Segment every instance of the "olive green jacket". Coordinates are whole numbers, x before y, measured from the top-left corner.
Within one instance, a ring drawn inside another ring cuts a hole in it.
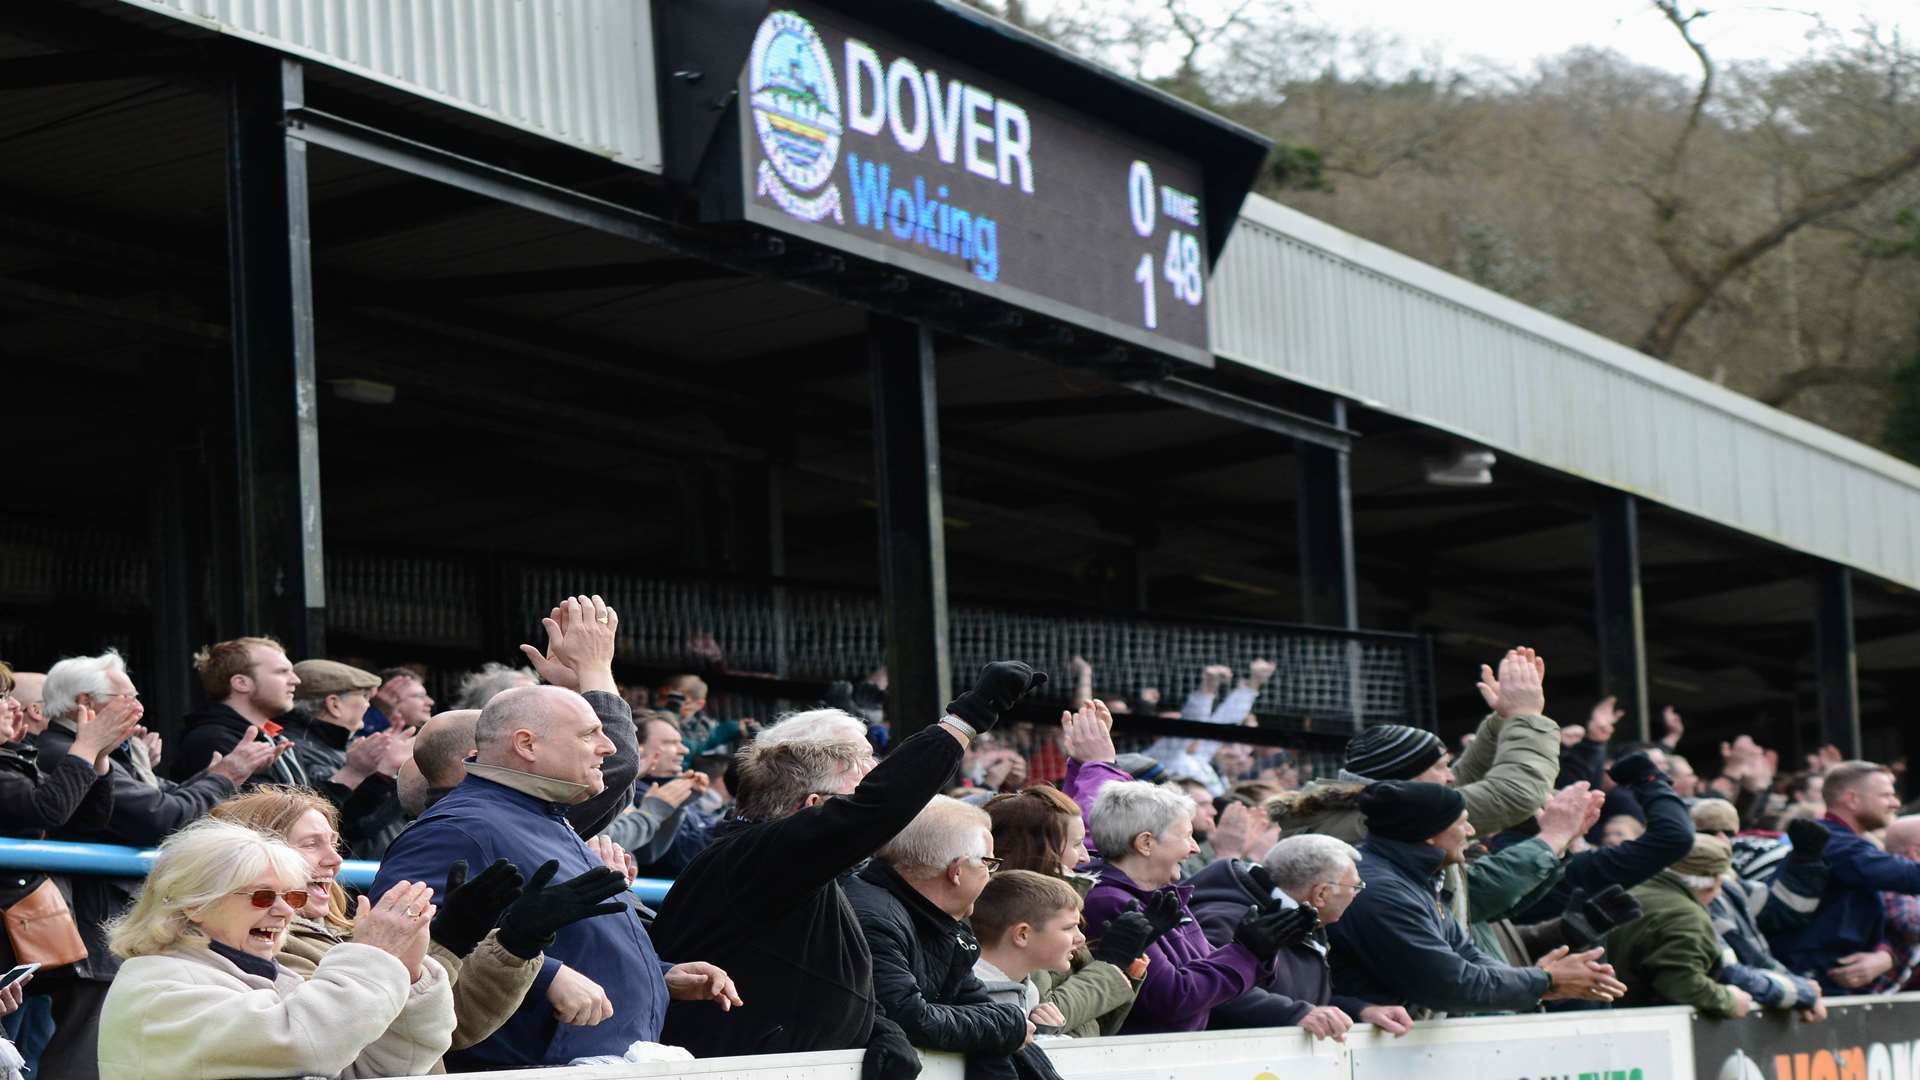
[[[1733,1016],[1734,1000],[1728,988],[1713,979],[1721,959],[1721,943],[1704,905],[1671,871],[1663,871],[1631,890],[1643,908],[1643,916],[1612,930],[1607,939],[1607,959],[1614,965],[1617,977],[1629,987],[1621,1006],[1688,1005],[1706,1017],[1725,1018]]]
[[[1040,993],[1041,1002],[1054,1004],[1064,1016],[1063,1033],[1076,1038],[1089,1038],[1117,1034],[1134,1004],[1139,984],[1129,979],[1124,971],[1110,963],[1093,959],[1088,948],[1084,945],[1074,950],[1070,971],[1063,973],[1037,971],[1030,975]],[[1083,899],[1098,878],[1076,873],[1067,879]]]

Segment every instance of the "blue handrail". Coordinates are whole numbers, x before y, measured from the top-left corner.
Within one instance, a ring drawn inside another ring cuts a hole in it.
[[[157,850],[105,844],[42,840],[0,838],[0,868],[35,870],[48,873],[101,875],[119,877],[144,877],[157,857]],[[342,884],[363,889],[371,886],[379,865],[376,861],[348,860],[341,867],[338,877]],[[642,878],[635,880],[630,890],[644,903],[658,907],[672,884],[671,880]]]

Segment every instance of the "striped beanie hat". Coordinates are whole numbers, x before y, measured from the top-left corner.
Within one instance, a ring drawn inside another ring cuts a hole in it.
[[[1408,780],[1419,775],[1438,762],[1445,753],[1444,743],[1431,732],[1402,725],[1386,724],[1367,728],[1350,740],[1346,748],[1345,771],[1372,780]]]

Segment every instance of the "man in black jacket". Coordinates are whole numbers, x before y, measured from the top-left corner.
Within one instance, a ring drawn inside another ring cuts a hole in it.
[[[1567,861],[1565,873],[1552,890],[1514,921],[1521,923],[1540,923],[1561,916],[1572,901],[1575,889],[1591,895],[1613,884],[1629,890],[1657,874],[1691,851],[1694,837],[1693,823],[1684,801],[1677,795],[1648,752],[1638,750],[1617,760],[1608,771],[1618,790],[1628,790],[1645,813],[1647,826],[1643,835],[1615,846],[1595,848],[1576,854]]]
[[[278,720],[292,710],[299,679],[281,645],[270,637],[242,637],[203,647],[194,657],[193,666],[211,705],[184,717],[184,732],[173,755],[170,777],[182,781],[206,769],[215,755],[232,753],[243,738],[273,746],[280,731]],[[282,754],[270,758],[255,782],[307,786],[311,781],[295,756]]]
[[[206,770],[181,783],[155,778],[124,742],[107,754],[112,796],[112,811],[104,826],[73,821],[49,832],[49,838],[152,847],[181,827],[201,817],[253,775],[270,764],[280,750],[252,738],[257,732],[249,728],[228,756],[216,753]],[[74,916],[89,955],[53,979],[39,979],[36,989],[53,994],[56,1032],[43,1060],[42,1076],[89,1080],[97,1075],[98,1014],[119,962],[107,949],[104,924],[127,908],[136,896],[142,880],[82,875],[68,881]],[[70,753],[78,738],[78,718],[88,709],[100,716],[141,718],[138,693],[119,654],[111,651],[101,656],[64,659],[48,672],[43,701],[50,725],[38,738],[39,754],[47,759]]]
[[[945,796],[935,796],[923,811],[879,852],[846,888],[872,954],[875,992],[884,1015],[900,1026],[914,1047],[965,1054],[967,1080],[1012,1080],[1016,1077],[1055,1077],[1044,1055],[1036,1051],[1016,1061],[1015,1055],[1031,1048],[1036,1026],[1018,1005],[994,1002],[973,970],[981,950],[966,920],[995,866],[991,820],[984,810]]]
[[[835,709],[793,715],[762,733],[740,757],[736,815],[720,824],[714,841],[677,880],[650,932],[662,954],[705,956],[731,974],[747,1007],[729,1012],[677,1001],[670,1006],[662,1039],[700,1057],[868,1048],[869,1068],[890,1075],[917,1075],[918,1062],[897,1025],[876,1018],[873,961],[840,880],[906,826],[946,784],[972,739],[1047,677],[1015,661],[987,665],[973,689],[949,705],[949,716],[903,741],[875,768],[865,723]]]

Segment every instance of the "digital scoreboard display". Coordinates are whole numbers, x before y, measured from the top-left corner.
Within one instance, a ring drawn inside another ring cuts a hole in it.
[[[810,3],[779,4],[758,26],[740,88],[746,216],[750,221],[1039,312],[1180,359],[1210,365],[1207,308],[1208,267],[1201,171],[1193,161],[926,50],[862,28]]]

